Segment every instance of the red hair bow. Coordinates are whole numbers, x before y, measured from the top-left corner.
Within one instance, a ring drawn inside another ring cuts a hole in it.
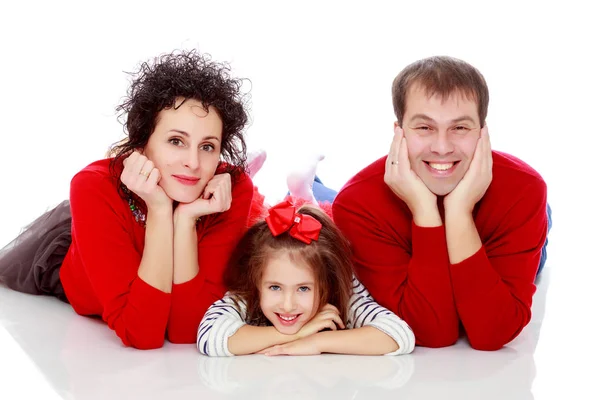
[[[315,218],[309,215],[296,213],[296,208],[288,201],[284,201],[274,206],[268,210],[269,215],[266,218],[266,222],[273,236],[277,236],[287,231],[293,237],[309,245],[312,240],[318,240],[322,224]]]

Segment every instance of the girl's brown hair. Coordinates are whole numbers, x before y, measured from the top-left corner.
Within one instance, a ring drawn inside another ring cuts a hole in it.
[[[350,245],[330,218],[320,210],[312,206],[303,206],[296,213],[310,215],[319,221],[322,225],[318,240],[306,244],[291,236],[287,232],[275,237],[264,220],[252,226],[240,241],[230,261],[225,273],[225,283],[229,292],[235,297],[245,302],[247,306],[247,323],[254,325],[271,325],[260,309],[260,295],[259,286],[264,268],[271,257],[276,253],[282,251],[288,252],[291,260],[300,262],[310,266],[314,274],[319,297],[318,302],[318,310],[328,303],[334,305],[339,310],[342,321],[346,322],[348,305],[352,292],[353,271]]]

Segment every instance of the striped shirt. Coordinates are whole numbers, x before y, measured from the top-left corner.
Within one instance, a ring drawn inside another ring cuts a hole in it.
[[[358,328],[365,326],[375,327],[395,340],[399,349],[385,355],[398,355],[411,353],[415,346],[415,338],[412,330],[407,323],[392,312],[376,303],[365,287],[353,276],[353,293],[349,301],[347,329]],[[228,347],[228,338],[235,334],[246,322],[247,305],[243,301],[233,298],[228,292],[224,298],[215,302],[207,311],[199,326],[197,334],[197,347],[202,354],[210,356],[233,356]]]

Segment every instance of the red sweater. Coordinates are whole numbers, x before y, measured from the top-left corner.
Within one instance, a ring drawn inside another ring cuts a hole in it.
[[[195,343],[197,328],[207,308],[226,293],[222,281],[222,275],[230,253],[244,232],[253,195],[253,186],[249,177],[244,175],[232,185],[232,203],[229,211],[204,217],[198,227],[198,253],[199,273],[190,281],[180,284],[174,284],[170,294],[153,287],[138,277],[137,271],[140,265],[144,246],[145,230],[134,218],[127,202],[118,195],[115,181],[109,173],[109,158],[91,164],[75,175],[71,183],[70,199],[72,216],[72,243],[60,271],[60,276],[67,298],[76,312],[82,315],[98,315],[115,331],[125,345],[143,349],[157,348],[163,346],[165,335],[173,343]]]
[[[547,231],[546,200],[546,185],[538,173],[522,161],[512,156],[493,151],[493,181],[481,201],[474,208],[473,217],[483,245],[474,255],[457,264],[450,265],[444,227],[423,228],[415,225],[407,205],[394,194],[383,181],[386,157],[381,158],[354,176],[341,190],[333,204],[334,220],[353,245],[356,273],[378,303],[395,312],[413,328],[419,346],[440,347],[454,344],[458,338],[461,323],[473,349],[497,350],[516,337],[530,320],[532,300],[535,289],[534,281]],[[443,217],[443,206],[440,200],[440,209]]]

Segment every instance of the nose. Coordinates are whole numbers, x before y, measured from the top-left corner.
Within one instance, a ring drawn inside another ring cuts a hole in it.
[[[289,293],[289,292],[285,294],[284,293],[283,303],[283,307],[282,307],[285,312],[290,312],[294,310],[296,301],[295,302],[295,297],[294,293]]]
[[[199,166],[199,156],[198,152],[191,149],[190,149],[186,156],[185,162],[185,166],[192,170],[196,170]]]
[[[434,135],[433,141],[431,145],[431,151],[437,154],[444,155],[453,152],[454,148],[453,144],[450,139],[447,132],[441,131]]]

